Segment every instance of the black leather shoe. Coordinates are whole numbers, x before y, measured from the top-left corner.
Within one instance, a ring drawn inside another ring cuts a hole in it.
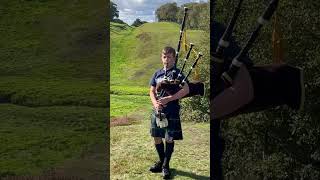
[[[162,163],[163,162],[159,161],[157,162],[152,166],[148,169],[153,173],[158,173],[162,172]]]
[[[162,169],[163,179],[170,179],[171,174],[169,168],[167,168],[163,167]]]

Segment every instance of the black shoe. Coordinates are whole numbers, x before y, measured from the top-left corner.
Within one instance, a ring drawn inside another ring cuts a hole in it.
[[[169,168],[164,168],[166,167],[162,168],[163,179],[170,179],[171,174]]]
[[[158,173],[162,172],[162,163],[163,162],[159,161],[157,162],[152,166],[148,169],[153,173]]]

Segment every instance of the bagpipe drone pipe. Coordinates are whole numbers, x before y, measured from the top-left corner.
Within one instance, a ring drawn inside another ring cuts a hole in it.
[[[181,26],[179,40],[178,45],[176,50],[175,63],[175,67],[171,74],[167,75],[166,73],[163,81],[157,84],[156,89],[157,92],[160,92],[159,98],[163,96],[166,93],[170,95],[172,95],[179,91],[184,85],[186,83],[188,84],[189,88],[189,92],[184,98],[198,95],[203,96],[205,91],[204,83],[203,83],[199,81],[193,81],[191,82],[187,81],[187,79],[197,64],[199,60],[203,55],[199,52],[194,62],[186,76],[182,79],[182,75],[184,68],[185,70],[186,63],[189,58],[191,53],[194,46],[194,44],[190,43],[188,52],[184,60],[183,66],[179,72],[175,71],[179,56],[179,54],[182,42],[182,38],[184,31],[188,8],[184,6],[184,15]]]
[[[218,43],[216,50],[212,52],[210,80],[211,86],[210,106],[213,119],[223,119],[240,114],[259,111],[278,106],[286,105],[295,110],[300,110],[303,106],[304,96],[303,73],[302,69],[284,63],[280,64],[273,64],[261,66],[256,66],[248,60],[247,54],[257,37],[260,30],[264,24],[268,22],[275,11],[279,0],[271,0],[271,1],[261,17],[258,18],[257,24],[249,39],[245,45],[237,55],[232,57],[226,52],[229,47],[232,34],[235,23],[239,15],[241,4],[243,0],[240,0],[234,12],[233,16]]]

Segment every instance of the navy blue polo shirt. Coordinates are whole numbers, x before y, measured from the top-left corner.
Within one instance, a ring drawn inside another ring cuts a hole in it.
[[[159,69],[161,70],[157,70],[153,75],[150,81],[149,85],[152,86],[156,87],[156,85],[162,81],[164,79],[165,71],[164,69]],[[179,111],[180,107],[179,102],[180,101],[176,100],[168,103],[166,107],[164,107],[162,111],[165,113]],[[172,78],[173,70],[177,71],[174,74],[175,77],[177,77],[180,71],[180,70],[174,67],[168,70],[167,71],[167,78],[168,76],[170,81],[170,75]],[[182,75],[178,80],[182,81],[185,77],[183,74]],[[169,95],[165,93],[164,97]],[[185,81],[188,82],[188,80]]]

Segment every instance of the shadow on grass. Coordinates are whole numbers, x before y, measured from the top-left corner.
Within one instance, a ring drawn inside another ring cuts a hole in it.
[[[193,179],[202,180],[210,180],[210,177],[209,176],[205,176],[199,175],[189,172],[187,172],[175,169],[171,169],[172,177],[173,180],[174,178],[174,177],[178,175],[179,176],[183,176],[188,177]]]

